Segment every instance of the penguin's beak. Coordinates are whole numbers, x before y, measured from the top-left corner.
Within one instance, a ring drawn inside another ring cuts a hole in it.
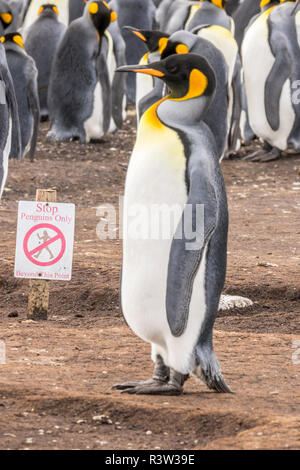
[[[131,32],[144,42],[148,41],[144,35],[142,30],[139,30],[130,26],[125,26],[121,29],[127,30]]]
[[[149,66],[136,65],[128,66],[123,66],[116,69],[117,72],[127,72],[142,73],[156,77],[161,78],[165,77],[165,72],[164,74],[162,70],[159,69],[161,68],[158,63],[154,63],[156,64],[152,64]]]

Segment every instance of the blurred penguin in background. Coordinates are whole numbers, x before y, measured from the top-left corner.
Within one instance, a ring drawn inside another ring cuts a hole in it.
[[[21,133],[22,153],[23,158],[29,151],[29,156],[31,160],[34,158],[38,134],[39,124],[40,119],[39,104],[37,85],[37,77],[38,73],[34,61],[26,52],[24,48],[22,37],[18,32],[13,33],[9,33],[1,37],[1,41],[4,45],[6,53],[7,61],[14,85],[17,101]],[[11,157],[13,157],[13,151],[11,151]]]
[[[10,32],[18,30],[21,26],[26,5],[25,0],[0,0],[0,35]]]
[[[50,75],[53,58],[57,48],[66,30],[66,26],[59,21],[59,11],[55,4],[45,4],[40,7],[36,21],[26,30],[26,36],[24,41],[25,49],[30,56],[34,59],[38,70],[38,90],[40,105],[41,116],[42,120],[46,120],[48,116],[48,109],[47,98]]]
[[[10,72],[8,66],[4,47],[2,41],[0,41],[0,120],[1,124],[0,129],[0,199],[1,199],[6,181],[8,172],[8,163],[10,155],[17,159],[21,159],[21,145],[20,128],[17,104],[14,87]]]
[[[98,1],[92,1],[87,4],[83,16],[73,21],[69,26],[59,46],[55,55],[51,72],[48,94],[49,115],[51,123],[51,129],[48,135],[49,140],[65,141],[72,140],[78,140],[83,143],[93,140],[99,140],[110,129],[112,120],[112,110],[115,106],[112,102],[110,64],[114,62],[113,58],[109,57],[108,50],[114,51],[114,43],[110,36],[105,36],[106,31],[110,24],[117,19],[117,15],[106,2]]]
[[[149,30],[154,29],[155,25],[155,12],[156,10],[152,0],[126,0],[125,2],[122,0],[111,0],[110,5],[117,14],[118,16],[118,22],[122,32],[123,38],[126,44],[126,62],[128,65],[138,63],[143,55],[147,52],[144,44],[131,34],[131,32],[125,29],[121,29],[126,26],[131,26],[135,28]],[[134,74],[128,74],[126,81],[127,97],[129,103],[134,104],[136,95],[136,79]]]
[[[46,3],[45,0],[31,0],[31,1],[26,12],[22,27],[23,34],[25,30],[31,26],[31,24],[35,22],[39,12],[40,8]],[[54,2],[57,7],[59,11],[59,21],[67,26],[69,22],[69,0],[57,0]]]
[[[69,0],[69,24],[76,19],[82,16],[83,14],[86,2],[85,0]]]

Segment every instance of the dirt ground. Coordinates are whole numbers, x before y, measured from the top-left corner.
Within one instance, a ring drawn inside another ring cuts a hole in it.
[[[245,310],[235,310],[220,314],[215,327],[215,348],[227,381],[235,393],[231,395],[219,395],[207,390],[205,386],[192,378],[187,382],[184,395],[177,397],[155,397],[123,395],[110,389],[114,383],[131,379],[145,379],[151,376],[150,347],[134,335],[124,323],[119,307],[119,279],[121,259],[121,244],[118,240],[100,241],[96,236],[97,207],[106,202],[117,203],[122,191],[128,162],[135,138],[135,118],[132,112],[119,134],[107,136],[102,143],[85,145],[74,143],[48,144],[45,139],[48,123],[42,124],[36,161],[11,162],[7,184],[0,206],[0,339],[6,343],[7,365],[0,365],[0,449],[300,449],[299,386],[300,356],[299,318],[300,300],[300,156],[291,156],[266,164],[247,163],[237,158],[224,161],[222,165],[226,181],[230,210],[230,226],[226,293],[249,296],[256,303]],[[57,282],[51,285],[50,313],[48,322],[34,322],[26,320],[27,298],[29,281],[13,279],[17,206],[18,200],[34,200],[36,188],[57,188],[59,202],[74,202],[77,210],[73,276],[71,283]]]

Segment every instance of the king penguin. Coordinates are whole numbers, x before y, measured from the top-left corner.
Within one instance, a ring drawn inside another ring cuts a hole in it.
[[[58,21],[59,13],[58,8],[53,4],[45,4],[40,7],[36,21],[26,30],[26,34],[24,37],[24,45],[27,52],[35,61],[38,71],[38,88],[41,116],[42,120],[46,120],[48,116],[48,109],[47,98],[50,75],[53,58],[57,48],[66,30],[66,26]]]
[[[10,72],[8,66],[4,47],[1,41],[0,44],[0,120],[1,124],[0,129],[0,199],[1,199],[8,173],[8,163],[10,154],[17,159],[21,159],[21,143],[20,128],[17,104],[14,87]]]
[[[25,16],[22,27],[22,33],[24,34],[25,30],[30,27],[32,23],[36,22],[36,18],[41,7],[46,3],[45,0],[31,0],[26,13]],[[63,24],[67,26],[69,22],[69,0],[56,0],[55,3],[60,12],[59,19]]]
[[[218,157],[215,139],[210,129],[201,119],[213,100],[216,86],[216,75],[207,60],[196,54],[177,54],[147,66],[130,66],[121,68],[120,72],[139,72],[158,77],[166,83],[171,93],[148,109],[142,116],[126,179],[123,216],[124,226],[123,262],[121,292],[122,310],[127,323],[138,336],[152,345],[152,358],[155,363],[153,378],[145,382],[127,382],[114,387],[132,394],[152,394],[173,395],[182,394],[184,383],[192,372],[203,379],[209,388],[219,392],[231,392],[222,376],[219,364],[213,349],[213,327],[225,278],[228,223],[228,214],[225,188]],[[174,228],[158,238],[151,230],[150,212],[156,207],[170,210],[168,214],[174,222]],[[137,226],[149,228],[150,232],[136,233]]]
[[[294,2],[287,2],[267,0],[261,0],[261,12],[258,16],[254,17],[247,30],[242,45],[242,56],[250,125],[254,132],[264,143],[262,150],[246,156],[246,160],[266,162],[279,158],[282,151],[289,150],[299,153],[300,149],[300,117],[299,100],[294,100],[295,88],[295,83],[299,83],[300,77],[300,51],[299,28],[300,22],[298,9]]]
[[[21,133],[22,147],[22,158],[28,153],[31,160],[34,158],[38,134],[40,118],[40,114],[38,93],[37,80],[38,72],[34,61],[26,52],[24,48],[22,37],[19,33],[9,33],[1,37],[1,41],[4,45],[6,52],[7,61],[13,81],[16,94]]]
[[[53,61],[48,92],[49,117],[51,122],[51,129],[48,134],[49,140],[79,140],[84,143],[93,139],[98,140],[108,131],[111,124],[112,108],[112,102],[109,72],[105,56],[101,50],[104,34],[111,22],[116,20],[116,14],[105,1],[92,1],[87,4],[83,16],[73,21],[69,26],[57,50]]]
[[[118,14],[118,22],[122,32],[122,35],[126,45],[126,64],[136,64],[144,54],[146,51],[144,45],[137,41],[133,35],[122,27],[129,25],[136,28],[149,30],[154,28],[155,20],[155,12],[156,10],[152,0],[113,0],[109,3],[112,8]],[[136,86],[135,78],[130,74],[126,80],[127,99],[129,104],[135,104]]]

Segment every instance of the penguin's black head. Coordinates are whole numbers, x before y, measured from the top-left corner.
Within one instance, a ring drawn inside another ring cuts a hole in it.
[[[169,34],[160,31],[154,30],[143,30],[131,27],[132,26],[124,26],[123,29],[129,30],[145,43],[150,53],[160,51],[164,48],[168,38],[169,38]]]
[[[166,43],[165,47],[161,53],[161,59],[164,59],[174,54],[185,54],[189,53],[189,49],[187,45],[178,41],[170,41],[170,40]]]
[[[7,9],[4,9],[8,11],[0,11],[0,23],[2,26],[4,31],[12,22],[13,20],[13,15],[11,11]]]
[[[216,84],[215,74],[208,61],[198,54],[176,54],[158,62],[151,63],[150,65],[140,66],[142,65],[120,67],[117,71],[122,72],[128,72],[143,73],[157,77],[163,80],[167,85],[171,92],[170,97],[174,99],[186,100],[198,97],[204,95],[209,97],[214,95]]]
[[[101,37],[111,22],[115,21],[117,19],[117,15],[105,1],[93,1],[87,5],[88,11],[91,19],[96,29]]]
[[[11,32],[13,33],[8,33],[4,35],[0,38],[0,40],[2,44],[11,43],[16,44],[22,48],[23,50],[24,48],[23,39],[20,33],[16,32]]]
[[[43,16],[54,16],[54,13],[57,17],[59,14],[59,12],[57,6],[54,4],[45,4],[41,6],[38,11],[38,15],[39,17],[42,13]]]

